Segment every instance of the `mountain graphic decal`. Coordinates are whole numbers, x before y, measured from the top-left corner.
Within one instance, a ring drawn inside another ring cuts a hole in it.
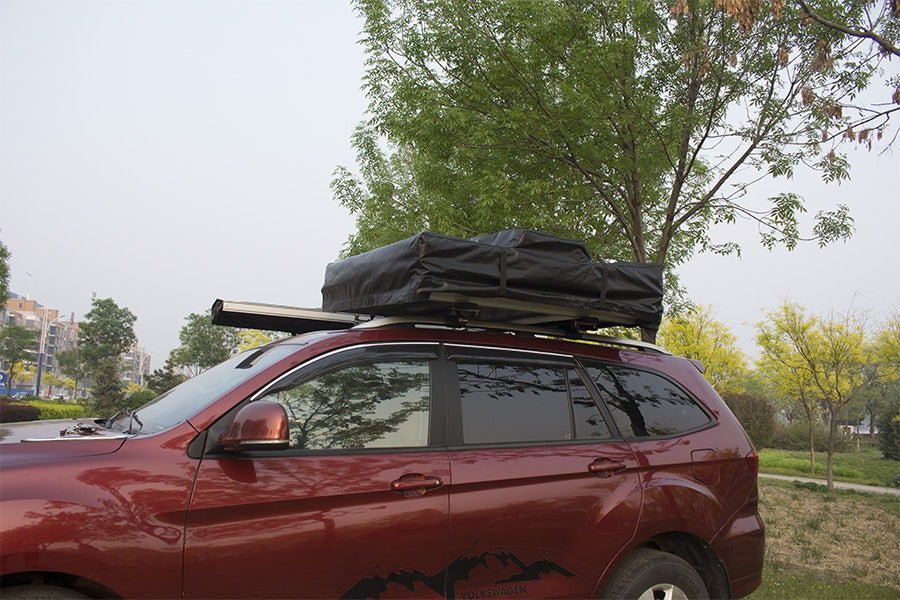
[[[417,570],[398,567],[389,571],[378,570],[358,582],[343,594],[342,598],[348,599],[365,598],[379,599],[382,594],[388,592],[391,585],[399,585],[409,591],[423,596],[444,597],[451,600],[456,598],[456,584],[468,581],[476,570],[486,569],[491,575],[495,575],[494,583],[500,585],[533,581],[555,576],[576,577],[573,573],[551,560],[542,558],[527,563],[514,554],[500,548],[478,552],[474,546],[470,551],[451,562],[444,570],[429,576]],[[446,592],[442,591],[446,581]]]

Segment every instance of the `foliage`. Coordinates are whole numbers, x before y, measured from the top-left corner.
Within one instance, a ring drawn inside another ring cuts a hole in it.
[[[740,2],[670,0],[622,2],[525,0],[521,2],[445,0],[356,0],[357,9],[366,21],[363,41],[368,58],[365,86],[370,99],[370,119],[354,135],[359,175],[339,166],[332,184],[336,198],[357,217],[357,231],[349,240],[344,254],[353,254],[427,230],[466,237],[512,226],[539,229],[565,237],[584,239],[595,256],[678,265],[699,248],[728,253],[739,250],[733,243],[716,244],[708,235],[710,224],[745,217],[761,222],[763,244],[793,247],[804,237],[798,216],[806,209],[800,196],[787,192],[756,205],[745,191],[761,173],[790,178],[796,164],[813,165],[827,181],[847,178],[849,165],[837,147],[854,122],[848,104],[869,82],[879,62],[836,30],[809,21],[795,4],[753,2],[753,22],[729,9]],[[822,244],[849,236],[853,225],[845,205],[818,214],[810,238]],[[857,22],[864,10],[856,3],[828,3],[847,22]],[[865,124],[868,140],[885,124]]]
[[[665,318],[659,330],[659,342],[668,350],[677,355],[700,361],[704,366],[704,375],[721,395],[743,393],[748,371],[747,358],[737,345],[737,338],[725,325],[714,319],[712,306],[699,306],[675,316]]]
[[[855,315],[820,317],[808,316],[800,306],[786,303],[778,310],[767,313],[765,320],[757,324],[757,340],[762,352],[759,368],[768,373],[776,389],[796,391],[806,410],[810,429],[815,421],[815,408],[820,408],[829,429],[829,449],[827,459],[827,468],[829,487],[833,482],[832,476],[834,445],[838,437],[838,422],[840,411],[861,394],[867,383],[874,379],[877,371],[871,367],[872,348],[867,339],[863,320]],[[811,446],[811,461],[815,464]]]
[[[0,307],[5,309],[7,301],[9,297],[9,280],[10,272],[9,263],[11,254],[5,244],[0,240]]]
[[[79,349],[88,373],[94,383],[93,394],[97,402],[96,410],[103,414],[111,414],[120,408],[124,399],[124,393],[121,375],[121,355],[137,340],[133,328],[136,317],[129,309],[117,305],[111,298],[101,299],[93,296],[91,310],[85,314],[85,320],[80,324]]]
[[[31,421],[39,419],[40,415],[40,411],[38,408],[22,402],[13,401],[8,397],[0,397],[0,423],[19,422]]]
[[[757,448],[769,447],[773,440],[777,426],[776,413],[775,407],[765,398],[743,393],[722,395],[724,399]]]
[[[116,412],[123,407],[125,394],[122,379],[122,368],[118,357],[107,357],[92,367],[94,384],[91,390],[95,403],[93,409],[102,416],[109,416]]]
[[[61,372],[71,378],[71,386],[64,382],[65,387],[74,391],[78,389],[79,382],[83,382],[88,377],[88,368],[85,362],[84,354],[79,347],[62,351],[56,354],[57,363]]]
[[[239,342],[235,352],[241,352],[262,346],[272,341],[275,337],[272,332],[265,332],[253,329],[240,329],[238,333]]]
[[[178,385],[187,379],[187,376],[176,372],[176,366],[173,354],[171,352],[163,367],[156,369],[146,377],[146,387],[160,395]]]
[[[884,487],[892,487],[894,477],[900,473],[900,462],[884,459],[878,449],[873,447],[864,447],[858,450],[848,435],[846,445],[842,450],[835,453],[835,476],[846,482]],[[794,450],[769,448],[760,450],[760,472],[767,473],[798,474],[817,479],[825,478],[822,474],[813,476],[809,474],[810,460],[803,447]],[[822,450],[816,452],[823,459],[826,452],[825,436],[822,435]]]
[[[13,379],[13,375],[29,355],[37,354],[40,334],[38,330],[23,327],[16,325],[7,325],[0,329],[0,358],[6,361],[11,376],[7,378],[7,395],[10,395]]]
[[[86,415],[84,407],[73,403],[58,403],[39,400],[31,400],[24,402],[28,405],[37,408],[40,412],[39,419],[44,420],[63,419],[82,418]]]
[[[878,438],[879,446],[885,458],[900,461],[900,386],[895,383],[891,388],[891,395],[880,406],[875,418],[875,423],[880,433]]]
[[[148,388],[142,388],[135,391],[128,396],[125,401],[124,408],[135,410],[145,405],[158,396],[157,392]]]
[[[809,454],[811,447],[814,453],[827,453],[829,441],[829,430],[818,420],[814,420],[811,426],[805,419],[800,419],[795,422],[782,426],[776,427],[770,447],[789,450],[807,450],[807,463],[810,467],[809,474],[815,474],[816,457]],[[835,452],[848,450],[852,443],[849,435],[841,433],[834,438]]]
[[[91,369],[106,359],[117,358],[128,349],[137,340],[133,328],[136,317],[131,311],[124,307],[120,308],[111,298],[100,299],[95,296],[92,299],[92,308],[85,315],[85,320],[80,324],[79,345],[82,350],[85,362]]]
[[[174,351],[174,363],[189,369],[194,375],[224,361],[236,351],[240,342],[237,329],[212,324],[210,314],[192,313],[185,318],[187,324],[183,326],[179,334],[181,346]]]

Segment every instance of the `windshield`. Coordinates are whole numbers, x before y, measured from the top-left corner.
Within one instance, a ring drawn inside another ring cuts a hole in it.
[[[296,343],[265,346],[236,355],[222,363],[203,372],[155,398],[149,403],[134,411],[123,411],[107,420],[104,424],[107,428],[122,432],[148,434],[161,432],[187,420],[236,387],[298,349]]]

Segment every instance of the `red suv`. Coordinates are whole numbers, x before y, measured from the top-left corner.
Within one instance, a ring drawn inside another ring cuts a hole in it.
[[[350,315],[324,315],[319,327],[298,309],[218,303],[219,310],[294,331],[321,328],[240,354],[188,381],[135,412],[126,412],[104,421],[42,422],[3,425],[0,572],[3,597],[250,598],[416,598],[489,599],[522,598],[724,598],[745,596],[760,584],[765,536],[757,508],[757,454],[737,421],[692,361],[676,358],[650,345],[579,334],[576,342],[557,329],[470,322],[449,327],[426,317],[390,317],[357,324]]]

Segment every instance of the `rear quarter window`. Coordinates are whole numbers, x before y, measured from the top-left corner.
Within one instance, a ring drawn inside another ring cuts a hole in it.
[[[670,437],[705,428],[715,422],[711,414],[692,396],[673,381],[658,373],[615,363],[585,363],[586,371],[596,387],[602,400],[606,404],[621,435],[626,438]]]

